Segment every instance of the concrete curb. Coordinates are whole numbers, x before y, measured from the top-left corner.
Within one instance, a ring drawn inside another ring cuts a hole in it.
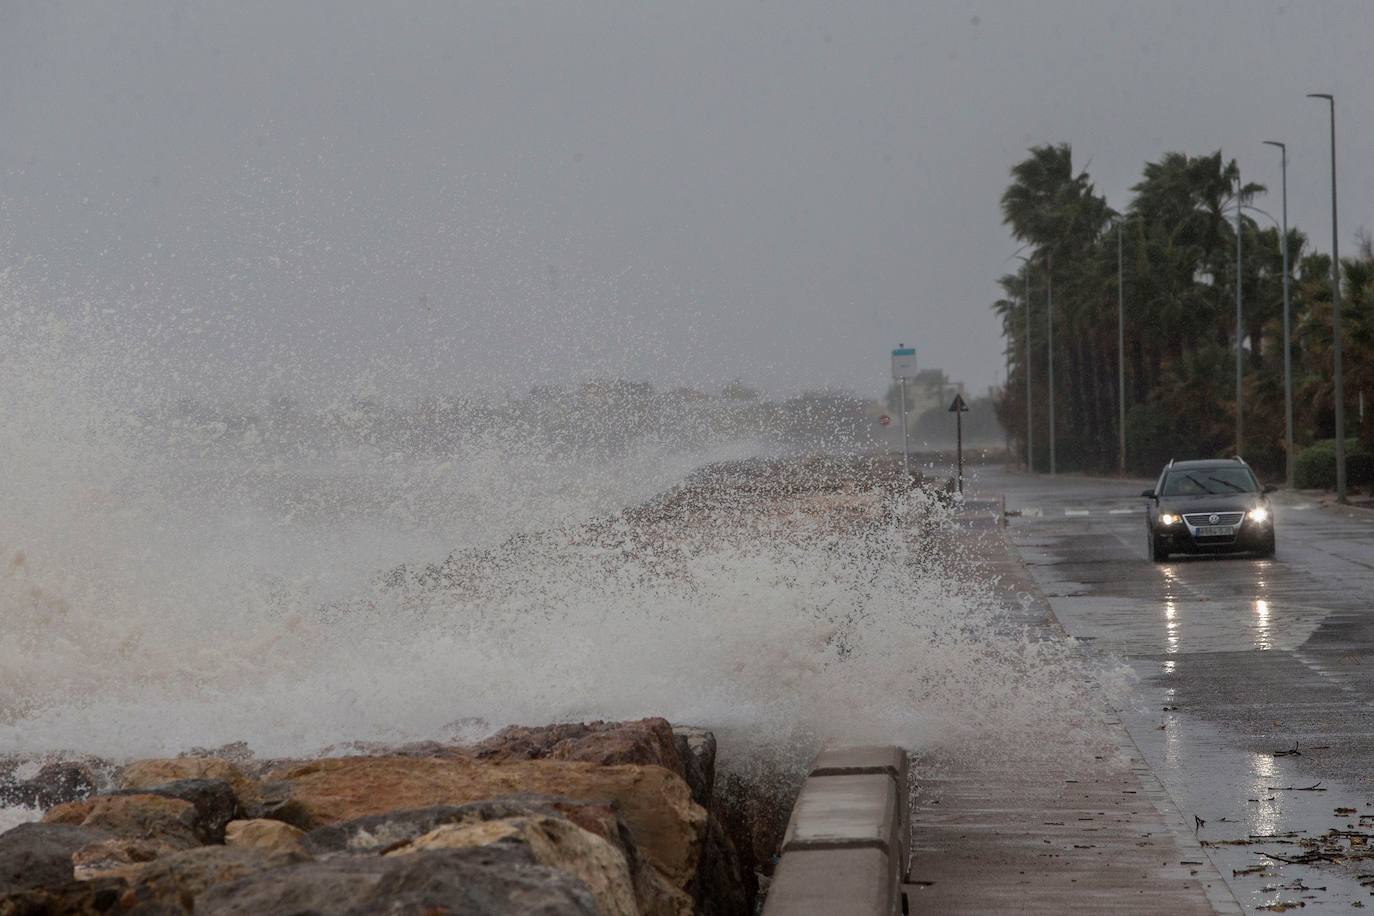
[[[1349,503],[1343,504],[1336,502],[1333,497],[1320,500],[1317,505],[1326,510],[1345,514],[1349,517],[1366,518],[1374,517],[1374,505],[1369,505],[1357,503],[1353,504]]]
[[[817,757],[795,805],[783,840],[782,853],[763,911],[763,916],[896,916],[904,911],[901,888],[910,855],[909,789],[909,764],[906,752],[897,746],[852,746],[826,750]]]

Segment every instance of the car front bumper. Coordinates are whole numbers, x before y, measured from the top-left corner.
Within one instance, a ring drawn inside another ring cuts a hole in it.
[[[1246,518],[1232,537],[1196,537],[1183,522],[1169,527],[1158,526],[1155,531],[1161,546],[1169,553],[1212,553],[1265,551],[1273,545],[1275,536],[1272,522],[1258,523]]]

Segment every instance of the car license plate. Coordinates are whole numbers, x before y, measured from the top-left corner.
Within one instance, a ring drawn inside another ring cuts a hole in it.
[[[1232,536],[1235,534],[1235,528],[1230,526],[1207,526],[1197,528],[1197,535],[1201,537]]]

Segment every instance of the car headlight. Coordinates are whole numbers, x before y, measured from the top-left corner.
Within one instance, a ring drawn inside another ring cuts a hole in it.
[[[1180,522],[1180,518],[1178,515],[1170,513],[1161,513],[1159,516],[1159,522],[1161,525],[1170,526],[1178,524]]]
[[[1249,511],[1248,516],[1250,520],[1261,524],[1268,521],[1270,514],[1266,508],[1258,507]]]

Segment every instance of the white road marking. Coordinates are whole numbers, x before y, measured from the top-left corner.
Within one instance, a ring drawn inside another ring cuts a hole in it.
[[[1109,510],[1109,514],[1114,515],[1122,515],[1133,514],[1140,510],[1133,508],[1121,508],[1119,509],[1113,509]]]
[[[1040,517],[1042,514],[1042,510],[1037,507],[1028,507],[1022,509],[1021,512],[1023,517]]]
[[[1067,516],[1090,516],[1090,510],[1071,509],[1065,509],[1063,513]]]

